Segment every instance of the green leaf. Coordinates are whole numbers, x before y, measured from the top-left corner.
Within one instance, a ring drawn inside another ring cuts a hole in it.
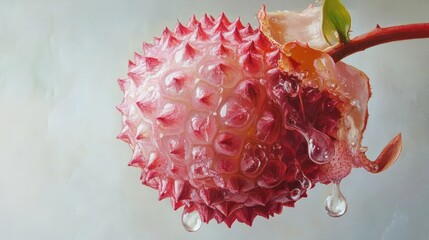
[[[323,4],[322,23],[322,28],[323,34],[327,42],[331,45],[335,44],[339,41],[343,43],[346,43],[350,41],[349,35],[351,24],[351,18],[349,13],[340,0],[325,0]]]

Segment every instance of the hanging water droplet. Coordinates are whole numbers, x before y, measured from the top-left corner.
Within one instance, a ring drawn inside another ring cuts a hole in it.
[[[331,195],[329,195],[326,199],[325,204],[325,208],[329,216],[334,217],[340,217],[344,215],[347,210],[347,202],[344,196],[341,192],[339,186],[340,182],[335,182],[337,183],[334,183]]]
[[[202,222],[199,214],[197,211],[187,212],[186,209],[185,209],[182,214],[182,222],[183,226],[187,231],[191,232],[195,232],[199,230],[202,224]]]

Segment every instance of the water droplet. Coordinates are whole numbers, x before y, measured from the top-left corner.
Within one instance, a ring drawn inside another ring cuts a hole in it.
[[[310,189],[312,186],[312,182],[302,173],[298,173],[296,177],[296,179],[300,182],[302,187],[305,189]]]
[[[318,88],[319,86],[319,82],[315,80],[309,80],[306,85],[309,87],[314,88]]]
[[[332,140],[331,141],[330,137],[314,128],[311,124],[305,121],[300,117],[298,111],[292,110],[287,113],[286,118],[286,125],[290,128],[299,131],[305,138],[308,144],[308,153],[311,160],[315,163],[320,164],[324,164],[328,162],[334,157],[335,151]]]
[[[368,147],[364,146],[359,149],[361,153],[365,153],[368,149]]]
[[[292,190],[290,194],[291,199],[295,201],[299,200],[301,196],[301,190],[297,188],[296,188]]]
[[[283,84],[284,89],[288,94],[289,92],[290,97],[296,97],[298,93],[300,90],[300,86],[298,82],[296,81],[285,81],[284,86]]]
[[[199,214],[197,211],[187,212],[187,210],[185,209],[182,214],[182,222],[183,226],[187,231],[191,232],[195,232],[199,230],[202,224],[202,222]]]
[[[379,168],[379,165],[375,163],[373,163],[369,165],[369,167],[372,173],[373,172],[378,172]]]
[[[331,194],[326,199],[325,204],[325,208],[329,216],[334,217],[340,217],[344,215],[346,213],[347,209],[347,202],[339,187],[340,182],[336,182],[335,184],[334,182],[333,188]]]
[[[308,132],[308,150],[310,159],[314,162],[320,164],[324,164],[328,162],[333,158],[334,152],[335,151],[331,140],[327,135],[313,128],[311,129],[313,130]]]
[[[356,109],[360,109],[360,101],[357,99],[352,99],[350,102],[350,103],[352,106],[358,108]]]

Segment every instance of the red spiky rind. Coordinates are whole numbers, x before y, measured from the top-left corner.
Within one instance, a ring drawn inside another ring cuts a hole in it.
[[[228,31],[228,27],[227,25],[226,27],[222,21],[217,21],[213,28],[212,29],[213,32],[216,33],[223,33]]]
[[[254,34],[254,30],[255,31],[250,24],[250,23],[245,26],[247,27],[244,27],[244,28],[240,30],[241,34],[246,35],[250,35]]]
[[[239,43],[242,41],[242,38],[240,33],[238,29],[239,28],[234,28],[229,31],[225,33],[224,34],[225,39],[230,42],[234,42]]]
[[[229,27],[232,29],[236,29],[241,30],[245,28],[241,21],[239,17],[235,20],[235,21],[231,23]]]
[[[191,34],[190,39],[192,41],[205,41],[209,39],[209,37],[207,33],[205,31],[203,27],[200,23],[198,23],[195,28],[193,33]]]
[[[164,34],[161,40],[160,45],[162,46],[161,49],[168,49],[176,47],[180,44],[181,41],[177,39],[177,38],[173,36],[173,34],[169,29],[167,33],[164,32]]]
[[[285,91],[285,86],[296,82],[292,76],[281,73],[278,67],[281,55],[278,46],[274,44],[260,31],[248,25],[244,26],[239,19],[231,23],[223,13],[217,18],[205,14],[199,22],[194,15],[185,26],[179,22],[173,31],[166,28],[160,38],[154,38],[154,44],[143,43],[143,54],[135,53],[134,62],[129,63],[128,79],[117,80],[125,99],[117,108],[123,116],[121,133],[117,137],[128,143],[133,150],[133,156],[128,165],[141,169],[141,183],[158,190],[160,200],[169,198],[174,210],[184,207],[186,211],[198,211],[202,221],[207,223],[213,219],[219,223],[224,222],[229,228],[236,220],[251,226],[256,216],[267,218],[281,213],[283,207],[291,207],[301,198],[306,196],[307,186],[296,176],[303,175],[316,182],[321,169],[309,160],[306,150],[307,143],[301,133],[288,129],[271,119],[284,119],[286,108],[300,111],[298,99]],[[313,101],[310,89],[303,89],[303,102]],[[327,117],[323,121],[339,121],[335,116],[318,111],[318,115]],[[323,96],[313,104],[322,104],[329,96]],[[320,119],[308,113],[311,121],[318,123]],[[300,194],[292,197],[292,190]]]
[[[188,43],[185,43],[176,53],[174,57],[175,61],[178,62],[184,62],[189,60],[193,60],[197,55],[198,54],[198,50],[197,50]]]
[[[231,23],[226,16],[224,12],[222,12],[216,21],[217,22],[221,22],[226,26],[227,26],[231,25]]]
[[[203,28],[207,29],[213,27],[214,23],[212,19],[206,14],[204,14],[204,15],[200,20],[200,22],[203,27]]]
[[[214,47],[210,52],[213,56],[217,56],[226,57],[230,55],[231,54],[231,50],[224,45],[222,40],[218,41],[221,42],[219,45]]]
[[[193,32],[188,28],[184,26],[181,22],[178,22],[178,23],[175,28],[174,33],[179,36],[182,37],[183,37]]]

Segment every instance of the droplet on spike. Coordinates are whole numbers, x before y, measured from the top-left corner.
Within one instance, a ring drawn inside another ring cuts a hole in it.
[[[202,224],[202,222],[199,213],[196,211],[189,212],[185,209],[182,214],[182,222],[184,229],[190,232],[195,232],[199,230]]]
[[[340,182],[335,182],[333,186],[332,193],[326,199],[325,204],[325,208],[327,212],[328,215],[332,217],[340,217],[344,215],[346,213],[347,209],[347,202],[344,196],[340,190]]]

